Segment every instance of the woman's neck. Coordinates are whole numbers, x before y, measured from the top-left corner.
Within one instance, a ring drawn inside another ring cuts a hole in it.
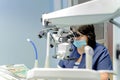
[[[80,48],[77,48],[78,53],[81,55],[84,53],[84,47]]]
[[[84,47],[80,48],[77,48],[77,50],[80,55],[80,56],[76,62],[81,62],[82,58],[82,54],[84,53]]]

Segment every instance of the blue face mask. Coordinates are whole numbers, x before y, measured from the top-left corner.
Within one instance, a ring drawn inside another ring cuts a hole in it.
[[[87,45],[86,41],[84,40],[74,40],[73,45],[74,43],[75,47],[80,48],[83,46]]]

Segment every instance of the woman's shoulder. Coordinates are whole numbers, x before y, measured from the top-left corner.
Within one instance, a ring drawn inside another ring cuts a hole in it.
[[[109,53],[107,48],[103,45],[98,43],[96,43],[96,45],[94,49],[95,54],[100,54],[98,55],[103,54],[108,54]]]
[[[107,49],[103,44],[97,43],[96,44],[94,50],[103,50]]]

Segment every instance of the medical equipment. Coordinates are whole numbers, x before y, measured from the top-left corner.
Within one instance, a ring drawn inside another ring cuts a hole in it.
[[[45,30],[45,31],[47,35],[47,45],[51,44],[50,43],[50,29],[58,28],[59,29],[71,26],[72,25],[76,25],[93,24],[108,21],[109,21],[114,24],[120,26],[117,22],[114,21],[114,17],[115,18],[119,16],[120,16],[120,0],[93,0],[71,7],[56,11],[51,13],[45,14],[42,15],[42,22],[43,26],[48,30]],[[77,70],[73,70],[70,69],[71,73],[69,71],[69,69],[55,69],[56,70],[55,75],[50,74],[50,70],[52,73],[52,69],[50,68],[38,68],[36,69],[32,69],[32,70],[28,72],[28,79],[37,78],[67,78],[67,79],[72,77],[72,79],[81,78],[79,77],[84,77],[85,75],[89,76],[81,79],[88,80],[100,80],[99,73],[100,73],[99,71],[95,71],[97,73],[93,76],[99,76],[96,78],[94,77],[94,79],[90,77],[94,74],[94,70],[89,70],[85,69],[86,72],[83,76],[82,74],[78,76],[74,77],[73,73]],[[72,74],[70,75],[72,76],[63,75],[64,71],[65,70],[68,74]],[[82,73],[84,69],[82,70],[78,70],[77,69],[78,73],[75,75]],[[49,46],[47,46],[47,54],[49,56]],[[112,73],[114,72],[105,70],[105,72],[109,72]],[[47,55],[47,57],[47,61],[49,64],[48,56]],[[43,72],[46,74],[41,74],[39,73]],[[120,74],[116,73],[118,77]],[[112,66],[116,66],[118,65],[114,65]],[[89,57],[90,59],[92,58],[90,57]],[[62,72],[61,73],[61,74],[58,73]],[[91,72],[90,74],[88,73]],[[89,54],[88,56],[90,56]],[[47,67],[49,67],[48,65]],[[107,3],[109,4],[106,4]],[[106,6],[103,6],[104,5]],[[31,76],[33,77],[30,77]],[[42,77],[43,76],[45,77]]]
[[[118,44],[117,43],[116,50],[116,59],[119,60],[120,58],[120,45]]]
[[[93,49],[89,46],[85,46],[84,50],[85,48],[86,58],[86,69],[92,69],[92,58],[94,53]]]
[[[47,33],[47,52],[46,52],[45,68],[48,68],[49,67],[49,52],[50,52],[51,35],[53,40],[54,40],[54,43],[53,43],[55,47],[55,52],[57,53],[55,55],[53,55],[53,58],[57,58],[58,59],[59,58],[59,59],[67,59],[67,58],[70,59],[67,57],[66,53],[69,53],[70,46],[72,45],[70,44],[69,39],[65,39],[65,37],[61,37],[61,36],[59,36],[59,35],[53,32],[50,31]],[[65,47],[64,51],[61,52],[60,50],[62,49],[63,50],[63,45]],[[60,49],[56,50],[56,45],[58,45],[58,47]],[[68,43],[65,42],[68,42]],[[59,33],[59,32],[58,32]],[[71,41],[71,40],[70,40]],[[69,43],[69,44],[68,44]]]
[[[113,19],[119,16],[120,16],[120,0],[93,0],[77,5],[67,8],[53,12],[47,14],[43,14],[42,17],[43,20],[42,21],[43,26],[47,26],[45,25],[49,26],[49,24],[51,25],[56,25],[56,27],[65,27],[71,25],[78,25],[91,24],[103,22]],[[46,24],[47,22],[48,24]],[[109,4],[106,4],[107,3]],[[104,5],[106,6],[103,6]]]
[[[45,66],[45,68],[33,68],[32,70],[28,71],[27,78],[27,79],[31,80],[38,79],[55,79],[66,80],[70,79],[68,80],[74,80],[72,79],[77,80],[84,80],[82,79],[87,80],[100,80],[100,73],[94,70],[92,70],[92,57],[94,53],[93,49],[89,46],[85,46],[85,51],[87,56],[86,61],[87,64],[86,69],[69,69],[55,68],[47,68],[49,67],[48,65],[49,61]],[[61,51],[62,50],[61,54],[62,53],[65,53],[63,52],[66,47],[64,44],[63,49],[59,50]],[[86,76],[88,73],[89,75],[86,77]],[[65,75],[68,74],[70,75]],[[69,60],[71,60],[70,58]]]
[[[69,56],[68,52],[69,53],[73,50],[71,48],[71,44],[73,41],[73,37],[77,35],[69,30],[65,29],[61,29],[57,28],[59,29],[54,30],[56,29],[51,29],[47,31],[46,29],[46,31],[44,30],[39,33],[39,37],[42,38],[43,37],[47,37],[47,50],[48,48],[47,52],[48,50],[48,55],[49,53],[48,49],[49,51],[49,45],[51,48],[55,47],[55,50],[56,54],[52,56],[54,57],[52,58],[63,59],[69,59],[68,56]],[[57,46],[57,50],[56,48]]]
[[[46,79],[50,80],[48,79],[53,80],[54,78],[54,80],[58,79],[63,80],[100,80],[100,76],[98,72],[93,70],[87,69],[65,69],[59,68],[61,69],[55,68],[35,68],[27,72],[30,74],[27,75],[27,79],[31,80],[38,79]]]
[[[12,65],[13,64],[9,65],[4,65],[0,66],[0,80],[26,80],[26,74],[29,69],[23,64],[18,64]]]
[[[35,60],[34,67],[38,67],[38,56],[37,49],[33,41],[28,38],[27,41],[30,42],[34,49],[35,56]]]

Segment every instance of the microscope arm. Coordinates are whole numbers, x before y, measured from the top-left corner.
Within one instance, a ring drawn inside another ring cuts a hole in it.
[[[89,24],[98,23],[110,20],[111,19],[115,18],[119,16],[120,16],[120,0],[93,0],[80,4],[70,7],[56,11],[46,14],[43,14],[42,17],[42,23],[44,27],[46,24],[47,23],[48,23],[47,25],[51,24],[56,25],[61,25],[57,27],[61,27],[62,24],[63,28],[65,24],[65,26],[72,25],[80,25]]]

